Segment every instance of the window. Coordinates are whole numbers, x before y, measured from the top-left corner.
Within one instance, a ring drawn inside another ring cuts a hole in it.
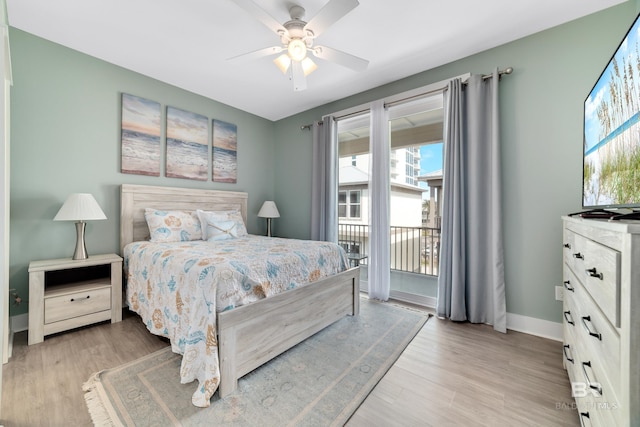
[[[360,218],[361,214],[361,190],[347,190],[343,191],[339,191],[338,196],[338,214],[339,218]]]
[[[416,185],[416,183],[414,177],[415,173],[414,168],[412,164],[406,164],[405,173],[405,179],[406,183],[412,185]]]

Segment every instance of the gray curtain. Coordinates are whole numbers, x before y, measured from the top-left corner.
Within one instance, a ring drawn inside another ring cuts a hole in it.
[[[499,74],[496,68],[491,78],[484,79],[479,75],[472,75],[465,86],[458,78],[450,82],[445,92],[443,206],[441,236],[440,268],[438,284],[437,315],[453,320],[492,324],[495,330],[506,333],[506,319],[501,202],[501,182],[498,89]]]
[[[312,128],[313,136],[312,171],[311,208],[311,239],[322,241],[338,242],[338,219],[337,204],[338,178],[337,171],[338,167],[337,142],[337,125],[334,116],[323,116],[322,124],[314,123]]]

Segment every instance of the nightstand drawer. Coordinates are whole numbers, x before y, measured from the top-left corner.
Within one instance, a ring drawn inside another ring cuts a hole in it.
[[[108,287],[89,289],[45,298],[44,307],[44,323],[47,324],[55,322],[111,309],[111,288]]]

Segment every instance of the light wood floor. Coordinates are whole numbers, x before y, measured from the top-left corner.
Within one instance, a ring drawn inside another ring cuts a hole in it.
[[[490,326],[451,323],[432,317],[349,421],[348,427],[395,426],[579,426],[576,410],[571,410],[570,385],[561,363],[561,343],[511,331],[506,335],[493,332]],[[91,421],[85,406],[81,387],[91,374],[99,370],[120,365],[166,346],[167,342],[148,333],[138,317],[125,313],[123,322],[115,324],[105,323],[48,337],[40,344],[28,347],[26,331],[15,335],[12,359],[3,368],[2,420],[3,427],[26,426],[90,426]]]

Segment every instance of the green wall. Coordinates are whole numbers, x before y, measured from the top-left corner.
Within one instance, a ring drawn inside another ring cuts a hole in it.
[[[249,192],[248,229],[254,233],[263,233],[266,225],[256,217],[264,199],[273,199],[274,131],[273,122],[116,66],[12,28],[10,33],[13,79],[11,100],[10,288],[15,288],[24,301],[28,299],[28,263],[33,260],[71,257],[75,246],[75,228],[72,222],[53,222],[53,218],[68,195],[75,192],[88,192],[93,194],[107,216],[108,220],[88,222],[86,243],[89,254],[119,252],[119,186],[123,183],[245,191]],[[120,173],[120,134],[121,96],[123,92],[155,100],[163,105],[163,118],[168,105],[236,124],[238,128],[238,184],[227,184],[161,177],[150,177]],[[11,316],[28,311],[28,303],[11,307]]]
[[[503,78],[500,86],[503,181],[503,205],[507,312],[557,322],[561,322],[561,303],[554,300],[554,286],[562,284],[561,249],[561,215],[580,210],[582,177],[582,129],[583,101],[636,16],[640,1],[626,3],[586,17],[376,89],[299,114],[277,122],[275,128],[276,143],[275,192],[280,212],[288,220],[281,234],[304,239],[309,236],[311,173],[311,135],[309,131],[301,131],[299,126],[319,119],[323,115],[469,72],[485,74],[492,71],[494,67],[514,67],[514,73]]]

